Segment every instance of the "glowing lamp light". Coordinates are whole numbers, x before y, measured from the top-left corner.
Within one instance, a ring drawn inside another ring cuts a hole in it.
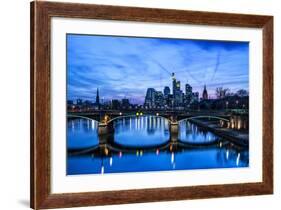
[[[121,117],[122,113],[122,112],[120,112],[119,114]]]
[[[159,113],[156,113],[156,116],[159,116]]]
[[[137,111],[136,116],[139,116],[139,113]]]
[[[122,156],[122,152],[120,150],[119,154],[119,158],[123,157]]]
[[[156,150],[156,155],[159,155],[159,149]]]
[[[109,151],[106,147],[104,150],[106,157],[109,153]]]
[[[140,115],[142,116],[143,114],[141,111]]]
[[[240,154],[239,152],[236,160],[236,166],[238,166],[240,161]]]

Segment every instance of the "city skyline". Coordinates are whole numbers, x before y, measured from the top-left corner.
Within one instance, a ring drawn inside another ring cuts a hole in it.
[[[247,42],[214,41],[198,40],[188,40],[156,38],[142,38],[82,35],[67,34],[67,65],[68,79],[67,86],[68,90],[67,95],[68,100],[74,100],[78,98],[94,101],[96,96],[96,89],[99,88],[101,100],[106,101],[117,99],[128,98],[132,103],[139,104],[144,104],[146,92],[148,88],[155,88],[155,90],[163,92],[164,87],[167,86],[172,90],[172,80],[171,75],[174,71],[176,79],[181,81],[181,89],[184,90],[187,83],[192,86],[194,92],[200,92],[200,98],[205,84],[207,87],[209,96],[213,99],[216,87],[221,87],[228,88],[234,92],[240,89],[248,90],[249,47]]]

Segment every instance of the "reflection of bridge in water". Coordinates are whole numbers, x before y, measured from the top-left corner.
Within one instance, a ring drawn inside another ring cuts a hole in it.
[[[224,141],[219,138],[216,138],[215,140],[203,143],[196,143],[184,142],[180,140],[174,141],[170,140],[162,144],[153,145],[149,146],[141,146],[135,147],[129,146],[125,146],[121,144],[111,141],[104,142],[100,141],[99,144],[91,147],[80,149],[72,149],[68,150],[69,153],[74,155],[92,153],[90,154],[95,154],[105,156],[109,155],[111,153],[134,153],[151,152],[155,152],[157,153],[165,151],[171,152],[175,152],[180,151],[184,149],[186,150],[190,150],[204,148],[210,148],[221,147],[226,145],[230,143],[228,141]]]

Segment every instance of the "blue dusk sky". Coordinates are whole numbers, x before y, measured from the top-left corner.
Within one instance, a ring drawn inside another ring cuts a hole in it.
[[[172,84],[171,73],[174,72],[176,79],[181,81],[181,88],[185,93],[185,84],[188,83],[193,87],[193,92],[198,91],[201,97],[204,85],[206,84],[208,92],[211,98],[215,98],[215,88],[220,87],[228,88],[233,92],[242,89],[248,90],[249,76],[249,42],[218,41],[198,40],[190,40],[163,38],[145,38],[83,35],[67,34],[67,96],[69,100],[81,99],[95,101],[97,87],[100,92],[100,98],[104,101],[115,99],[129,98],[131,103],[143,104],[147,88],[152,88],[163,91],[164,86],[169,86],[172,91]]]

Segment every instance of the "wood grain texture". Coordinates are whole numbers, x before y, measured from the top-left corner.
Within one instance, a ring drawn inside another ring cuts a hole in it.
[[[107,6],[84,4],[45,2],[40,2],[36,1],[31,3],[31,104],[31,124],[30,128],[31,136],[31,194],[30,192],[31,207],[35,209],[85,206],[163,201],[189,199],[209,198],[235,196],[267,194],[273,193],[273,16],[267,16],[206,12],[127,7]],[[185,187],[159,188],[136,190],[127,190],[102,192],[55,194],[51,194],[50,186],[51,182],[50,171],[51,160],[50,155],[51,110],[50,101],[51,93],[50,88],[50,32],[51,34],[50,21],[52,17],[59,17],[115,20],[183,24],[188,24],[261,28],[263,29],[263,148],[263,181],[259,183],[217,185]]]

